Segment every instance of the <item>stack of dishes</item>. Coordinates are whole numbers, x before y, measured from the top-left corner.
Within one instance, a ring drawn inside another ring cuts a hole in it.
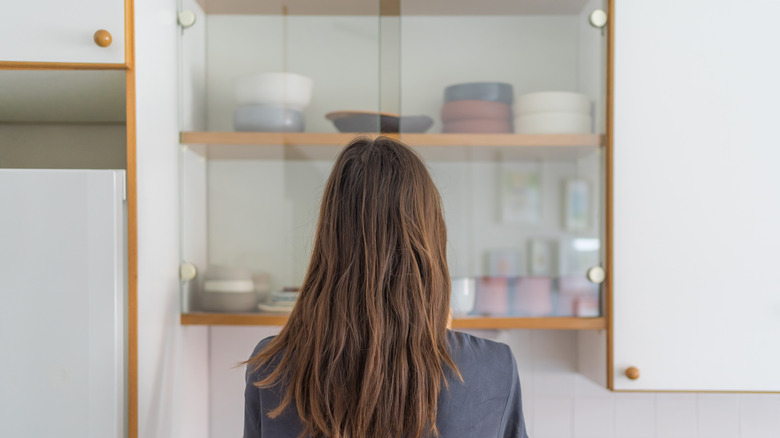
[[[579,93],[559,91],[550,91],[525,94],[518,97],[515,103],[515,111],[516,117],[514,123],[516,133],[532,134],[547,133],[556,134],[579,133],[592,133],[591,101],[587,96]]]
[[[266,302],[258,304],[259,310],[272,313],[288,313],[292,311],[299,295],[299,288],[291,287],[286,287],[279,291],[275,291],[271,293]]]
[[[444,133],[513,133],[512,118],[513,89],[511,84],[498,82],[476,82],[451,85],[444,89],[444,104],[441,111]]]
[[[238,131],[291,132],[302,132],[305,127],[305,119],[302,111],[309,105],[311,98],[313,83],[311,79],[305,76],[293,73],[263,73],[242,76],[236,79],[234,84],[235,96],[238,106],[234,114],[234,128]]]

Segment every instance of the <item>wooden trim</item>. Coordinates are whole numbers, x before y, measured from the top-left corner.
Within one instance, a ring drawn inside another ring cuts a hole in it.
[[[137,203],[137,163],[136,156],[137,144],[135,64],[134,19],[134,0],[125,0],[125,60],[127,68],[126,77],[126,102],[127,168],[126,172],[128,252],[127,250],[128,275],[128,344],[127,371],[128,382],[127,409],[127,438],[138,438],[138,286],[138,256]]]
[[[462,329],[537,329],[560,330],[602,330],[606,328],[605,318],[551,317],[526,318],[512,317],[467,317],[453,319],[453,328]],[[235,314],[190,312],[181,315],[181,325],[221,325],[244,326],[283,326],[287,321],[287,315],[252,314]]]
[[[381,135],[401,140],[411,145],[420,146],[502,146],[511,147],[534,146],[548,147],[569,146],[599,146],[605,144],[605,137],[599,134],[399,134],[357,133],[281,133],[259,132],[181,132],[179,141],[184,144],[256,145],[313,146],[344,146],[357,136],[375,138]]]
[[[637,390],[619,389],[617,390],[609,388],[616,393],[639,393],[656,394],[660,393],[683,394],[699,393],[710,394],[780,394],[780,391],[753,391],[731,390],[655,390],[657,389],[649,390]]]
[[[379,10],[380,16],[401,16],[401,0],[380,0],[379,5]]]
[[[248,314],[205,313],[193,312],[191,313],[185,313],[181,315],[181,325],[222,325],[245,326],[282,326],[287,323],[288,315]]]
[[[130,68],[128,63],[123,64],[97,63],[76,63],[54,62],[33,62],[11,61],[0,61],[0,70],[126,70]],[[125,0],[130,2],[133,0]],[[126,57],[127,60],[127,52]]]
[[[606,121],[606,140],[605,171],[606,175],[605,212],[605,249],[606,280],[604,287],[605,313],[607,333],[607,388],[614,391],[614,356],[613,352],[614,344],[613,291],[614,272],[613,255],[613,233],[614,229],[613,218],[613,186],[614,182],[613,173],[614,135],[614,44],[615,31],[614,18],[615,0],[607,0],[608,15],[607,48]]]

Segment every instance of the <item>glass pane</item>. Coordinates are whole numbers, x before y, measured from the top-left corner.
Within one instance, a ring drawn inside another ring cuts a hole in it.
[[[450,1],[446,2],[401,0],[400,97],[402,116],[427,115],[435,121],[429,133],[453,134],[448,141],[457,145],[460,140],[469,147],[423,152],[443,196],[447,218],[454,308],[460,315],[523,316],[600,316],[600,287],[587,279],[587,269],[602,264],[602,246],[604,176],[600,134],[604,133],[605,71],[605,35],[588,20],[592,11],[604,5],[599,1],[524,3]],[[506,147],[495,147],[497,135],[513,135],[517,137],[498,137]],[[563,148],[542,147],[552,139]]]
[[[373,119],[353,118],[343,122],[346,129],[371,132],[380,106],[379,64],[380,46],[379,2],[346,2],[341,9],[326,8],[314,2],[310,4],[282,2],[271,5],[258,2],[213,5],[211,13],[205,13],[194,4],[198,18],[193,26],[181,32],[181,122],[182,130],[325,133],[339,131],[330,119],[343,119],[345,111],[373,113]]]

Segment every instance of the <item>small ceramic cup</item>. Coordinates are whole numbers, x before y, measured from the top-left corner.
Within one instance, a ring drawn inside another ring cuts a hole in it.
[[[469,314],[474,310],[476,299],[476,293],[475,280],[472,278],[453,278],[451,282],[451,299],[450,304],[454,316],[463,316]]]

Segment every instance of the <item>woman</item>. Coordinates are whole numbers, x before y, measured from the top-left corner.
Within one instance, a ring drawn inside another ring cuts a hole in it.
[[[312,256],[295,308],[278,336],[261,340],[248,363],[245,395],[245,437],[324,437],[331,438],[398,437],[415,438],[438,436],[447,438],[526,437],[517,368],[508,346],[448,330],[450,281],[446,258],[446,229],[439,194],[422,162],[413,150],[389,138],[380,137],[375,140],[356,139],[343,150],[336,161],[324,191]]]

